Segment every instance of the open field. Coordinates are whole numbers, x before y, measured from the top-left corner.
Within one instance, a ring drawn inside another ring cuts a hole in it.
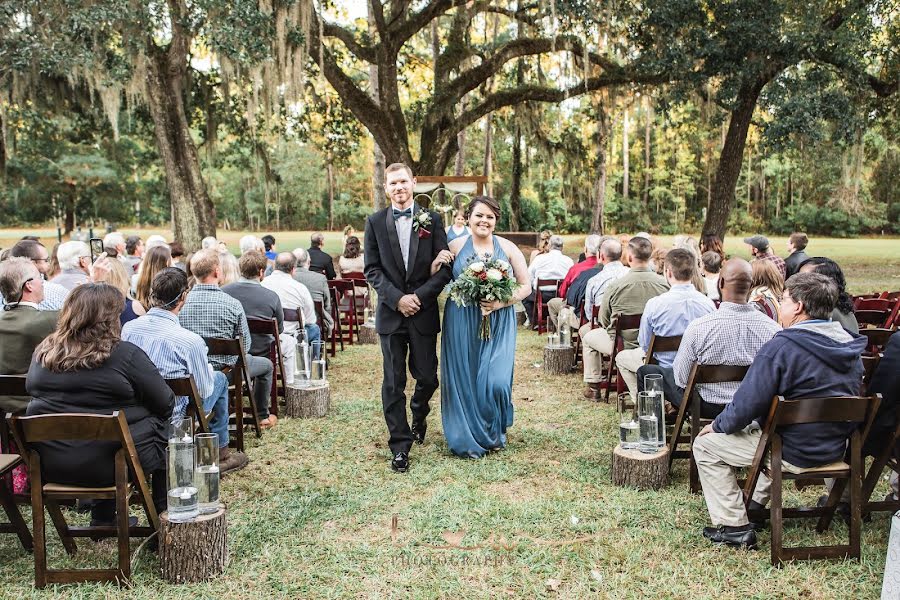
[[[476,461],[451,457],[442,436],[439,398],[433,398],[426,445],[413,448],[411,471],[403,476],[391,473],[379,393],[381,358],[376,346],[355,346],[332,361],[332,410],[324,420],[282,420],[274,431],[250,443],[250,466],[224,480],[222,494],[229,507],[230,566],[223,577],[206,585],[170,586],[157,577],[155,557],[145,551],[138,558],[133,590],[91,584],[32,590],[32,558],[18,547],[14,536],[0,535],[0,598],[194,598],[539,598],[827,598],[870,599],[879,595],[890,521],[884,513],[863,526],[863,560],[801,563],[774,570],[769,563],[769,532],[761,533],[759,552],[740,552],[711,546],[699,535],[708,518],[702,496],[688,494],[686,466],[678,464],[673,483],[660,492],[639,492],[610,485],[610,450],[617,441],[615,408],[581,400],[579,375],[545,376],[539,367],[542,339],[520,328],[513,395],[516,414],[506,450]],[[839,519],[830,532],[817,538],[810,523],[787,525],[786,542],[837,541],[847,530]],[[78,564],[112,564],[114,542],[81,542]],[[51,567],[68,563],[55,533],[50,533]],[[814,502],[818,489],[803,491],[802,501]],[[801,497],[790,487],[786,504]],[[392,515],[398,515],[397,529],[391,530]]]
[[[841,264],[846,276],[850,293],[856,294],[869,292],[900,289],[900,238],[879,237],[855,239],[833,238],[813,238],[806,252],[811,256],[828,256]],[[54,229],[0,229],[0,247],[7,247],[24,235],[39,235],[51,246],[56,236]],[[311,231],[284,231],[274,233],[278,249],[292,249],[299,246],[308,247]],[[731,255],[749,257],[749,253],[741,235],[726,238],[726,252]],[[334,255],[342,250],[342,234],[338,232],[326,232],[326,251]],[[564,235],[566,241],[565,252],[575,257],[580,253],[584,236]],[[219,238],[237,252],[237,242],[247,231],[219,231]],[[172,234],[170,230],[160,229],[140,229],[122,229],[126,235],[136,233],[145,237],[154,234],[160,234],[169,239]],[[786,256],[786,238],[769,238],[777,255]],[[659,236],[663,244],[671,246],[672,236]]]

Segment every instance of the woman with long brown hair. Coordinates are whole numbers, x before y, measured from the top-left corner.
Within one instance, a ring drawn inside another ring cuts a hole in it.
[[[346,241],[344,251],[338,260],[338,268],[339,276],[343,276],[344,273],[362,273],[364,269],[364,260],[361,243],[358,237],[351,235]]]
[[[166,268],[171,266],[172,259],[170,250],[168,246],[155,246],[147,251],[142,260],[137,277],[135,298],[143,307],[150,306],[150,291],[152,282],[157,273]]]
[[[779,309],[784,287],[784,281],[780,272],[773,262],[765,260],[756,260],[752,262],[751,289],[749,301],[757,304],[759,308],[774,320],[778,320]]]
[[[124,412],[143,470],[152,476],[153,499],[158,511],[164,510],[166,501],[165,463],[166,427],[175,403],[174,395],[160,375],[155,365],[139,347],[120,339],[120,315],[124,306],[124,296],[111,285],[88,283],[76,287],[68,296],[59,317],[57,330],[48,336],[35,350],[27,377],[27,390],[32,399],[27,408],[28,416],[64,413],[110,414],[116,410]],[[56,441],[39,444],[42,468],[51,481],[74,486],[107,486],[115,484],[113,456],[107,444],[92,442]],[[92,508],[92,525],[114,523],[114,500],[96,502]]]

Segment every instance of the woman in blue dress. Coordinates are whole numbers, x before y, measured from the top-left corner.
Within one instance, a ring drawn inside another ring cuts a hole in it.
[[[511,397],[516,340],[516,320],[513,305],[527,296],[531,288],[526,261],[520,250],[511,242],[493,234],[500,212],[499,205],[491,198],[480,196],[471,201],[466,213],[471,235],[456,239],[450,245],[450,252],[456,257],[453,261],[453,277],[457,278],[470,262],[487,254],[509,263],[520,287],[508,303],[482,301],[481,306],[461,307],[448,298],[445,308],[441,347],[441,403],[444,434],[451,452],[459,456],[477,458],[492,450],[500,449],[506,445],[506,431],[513,423],[513,407]],[[490,315],[491,338],[483,341],[478,334],[483,310]]]
[[[466,220],[464,212],[458,208],[454,215],[454,223],[447,228],[447,239],[448,243],[454,240],[472,234],[469,228],[466,224]]]

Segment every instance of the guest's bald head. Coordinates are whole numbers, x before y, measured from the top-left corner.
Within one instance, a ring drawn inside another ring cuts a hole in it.
[[[741,258],[735,257],[726,261],[720,273],[719,286],[722,300],[735,303],[743,304],[747,302],[751,286],[752,272],[752,268],[749,262]]]
[[[288,274],[292,273],[297,263],[297,260],[293,253],[289,252],[282,252],[277,255],[275,260],[274,269]]]

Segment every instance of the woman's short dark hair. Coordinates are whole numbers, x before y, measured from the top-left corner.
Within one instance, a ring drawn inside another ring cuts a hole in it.
[[[343,257],[349,259],[357,258],[361,253],[361,244],[359,238],[355,236],[349,236],[346,241]]]
[[[177,300],[182,294],[188,290],[188,277],[186,273],[177,267],[167,267],[158,272],[152,281],[150,293],[150,307],[156,307],[170,310],[177,304]]]
[[[812,257],[802,262],[798,269],[798,273],[808,265],[813,268],[813,272],[823,275],[829,278],[837,285],[838,291],[837,309],[844,314],[851,314],[854,312],[852,299],[846,290],[846,280],[841,268],[834,260],[826,257]]]
[[[471,215],[473,211],[478,204],[484,204],[487,208],[491,210],[497,219],[499,219],[501,215],[500,205],[493,198],[486,196],[474,196],[471,200],[466,209],[465,214],[465,218],[468,219]]]

